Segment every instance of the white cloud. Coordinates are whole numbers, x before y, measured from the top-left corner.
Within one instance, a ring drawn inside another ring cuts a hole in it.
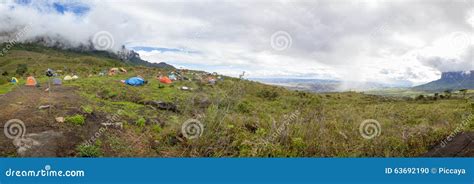
[[[91,7],[89,12],[81,16],[68,13],[64,15],[52,12],[39,11],[33,6],[17,6],[13,9],[1,4],[0,6],[0,32],[14,30],[19,26],[31,22],[32,29],[25,39],[30,39],[41,35],[59,36],[69,41],[72,46],[86,44],[94,34],[100,31],[108,31],[114,36],[114,49],[118,49],[123,44],[130,46],[145,46],[165,48],[178,48],[194,52],[179,52],[139,51],[142,57],[152,62],[166,62],[180,66],[219,72],[236,76],[244,70],[252,77],[284,77],[331,78],[352,81],[366,81],[390,83],[409,82],[417,84],[433,80],[440,76],[441,71],[474,69],[472,57],[474,6],[468,1],[429,1],[425,0],[403,1],[327,1],[186,1],[89,1],[83,2]],[[291,45],[282,51],[272,49],[271,36],[278,31],[284,31],[291,36]]]

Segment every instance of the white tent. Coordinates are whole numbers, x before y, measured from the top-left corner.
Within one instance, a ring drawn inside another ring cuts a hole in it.
[[[73,80],[73,79],[70,75],[66,75],[64,78],[65,81]]]

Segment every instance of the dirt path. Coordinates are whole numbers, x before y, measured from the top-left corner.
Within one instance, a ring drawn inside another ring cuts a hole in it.
[[[474,157],[474,132],[464,132],[457,135],[451,139],[449,140],[445,140],[438,145],[423,156],[428,157]]]
[[[79,112],[81,105],[81,99],[75,92],[74,88],[62,86],[53,86],[50,92],[44,91],[48,86],[37,87],[17,86],[9,93],[0,96],[0,123],[2,130],[0,137],[0,156],[4,157],[9,156],[56,157],[66,157],[75,156],[75,146],[83,140],[88,131],[89,126],[81,127],[73,127],[64,123],[56,122],[55,117],[65,117]],[[5,129],[6,122],[12,119],[19,119],[24,123],[25,136],[30,137],[29,141],[34,140],[34,144],[37,145],[35,149],[27,152],[23,155],[19,154],[18,148],[18,144],[24,144],[24,142],[15,142],[10,138],[6,136]],[[44,105],[52,105],[51,109],[38,109]]]

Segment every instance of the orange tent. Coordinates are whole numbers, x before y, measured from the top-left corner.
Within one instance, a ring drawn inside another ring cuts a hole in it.
[[[26,81],[26,84],[24,85],[29,86],[36,86],[37,85],[37,81],[36,80],[33,76],[29,76]]]
[[[161,83],[167,84],[171,84],[172,82],[169,78],[165,76],[166,77],[160,77],[160,79],[159,79]]]

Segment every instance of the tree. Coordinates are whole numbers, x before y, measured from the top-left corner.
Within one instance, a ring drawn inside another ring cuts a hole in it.
[[[425,96],[424,95],[420,95],[416,97],[415,100],[424,100],[425,98]]]
[[[458,91],[463,95],[463,98],[466,96],[468,89],[462,89]]]
[[[449,99],[451,96],[452,90],[450,89],[446,90],[445,89],[444,93],[447,99]]]
[[[17,65],[16,74],[17,74],[21,76],[23,76],[28,70],[27,64],[19,64]]]

